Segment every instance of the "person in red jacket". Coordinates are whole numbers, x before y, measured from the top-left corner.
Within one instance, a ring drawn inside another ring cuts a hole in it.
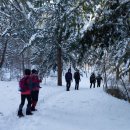
[[[39,79],[38,75],[38,71],[34,69],[33,68],[31,75],[31,83],[32,81],[31,85],[32,83],[31,87],[32,85],[31,98],[32,100],[31,105],[31,109],[32,111],[36,111],[38,109],[35,108],[38,101],[39,91],[40,87],[41,89],[40,84],[42,81],[43,80]]]
[[[22,112],[22,109],[25,103],[25,99],[27,99],[28,102],[26,110],[26,115],[32,115],[31,110],[31,91],[30,80],[30,76],[31,70],[29,69],[25,69],[23,78],[19,81],[19,85],[21,93],[21,102],[19,106],[18,112],[18,116],[20,117],[24,116]]]

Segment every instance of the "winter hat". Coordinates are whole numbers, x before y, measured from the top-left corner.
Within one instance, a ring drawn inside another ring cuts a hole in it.
[[[25,69],[24,72],[25,75],[30,75],[31,74],[31,70],[29,69]]]
[[[33,69],[32,72],[32,74],[37,74],[37,70]]]

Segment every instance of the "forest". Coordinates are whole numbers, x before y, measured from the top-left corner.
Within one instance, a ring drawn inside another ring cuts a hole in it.
[[[90,66],[96,73],[100,73],[103,75],[104,83],[104,90],[109,93],[109,92],[120,97],[130,101],[129,93],[130,93],[130,0],[1,0],[0,3],[0,80],[8,80],[19,79],[23,74],[24,68],[31,68],[34,66],[39,72],[42,77],[48,75],[51,70],[57,71],[57,85],[62,87],[62,79],[63,71],[69,66],[76,69],[77,67],[85,73]]]

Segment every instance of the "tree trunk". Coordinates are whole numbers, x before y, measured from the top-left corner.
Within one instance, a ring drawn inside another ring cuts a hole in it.
[[[107,79],[106,68],[105,63],[104,66],[104,81],[105,89],[109,88],[108,87],[107,83]]]
[[[0,70],[1,70],[4,63],[6,51],[7,49],[8,40],[6,40],[5,43],[4,47],[1,58],[0,65]]]
[[[107,51],[105,54],[104,60],[104,64],[103,69],[104,67],[104,73],[103,71],[104,75],[104,86],[102,87],[106,87],[103,89],[107,90],[108,89],[107,80],[107,74],[106,70],[107,72],[106,67],[106,63],[107,55]]]
[[[23,52],[21,56],[22,58],[22,70],[24,76],[25,65],[24,64],[24,55]]]
[[[57,52],[57,58],[58,72],[58,86],[62,86],[62,54],[61,47],[58,47]]]
[[[129,70],[129,84],[130,82],[130,68]]]
[[[116,70],[116,80],[119,80],[119,67],[117,67]]]
[[[30,69],[31,67],[30,58],[29,59],[28,57],[26,63],[27,61],[27,68]],[[31,51],[29,47],[27,50],[27,55],[30,57],[31,57],[30,54],[31,56]]]

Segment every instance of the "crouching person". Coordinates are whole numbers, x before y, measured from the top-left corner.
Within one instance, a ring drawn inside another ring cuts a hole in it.
[[[31,110],[31,93],[30,78],[31,70],[29,69],[25,69],[23,78],[19,81],[19,85],[21,93],[21,102],[19,106],[18,112],[18,116],[20,117],[24,116],[22,112],[22,109],[25,103],[26,98],[28,102],[26,110],[26,115],[32,115]]]
[[[38,102],[39,91],[40,87],[41,89],[40,84],[42,81],[43,80],[39,79],[38,75],[38,71],[34,69],[33,69],[31,73],[31,84],[32,88],[31,95],[31,111],[36,111],[37,110],[36,107],[37,102]]]

